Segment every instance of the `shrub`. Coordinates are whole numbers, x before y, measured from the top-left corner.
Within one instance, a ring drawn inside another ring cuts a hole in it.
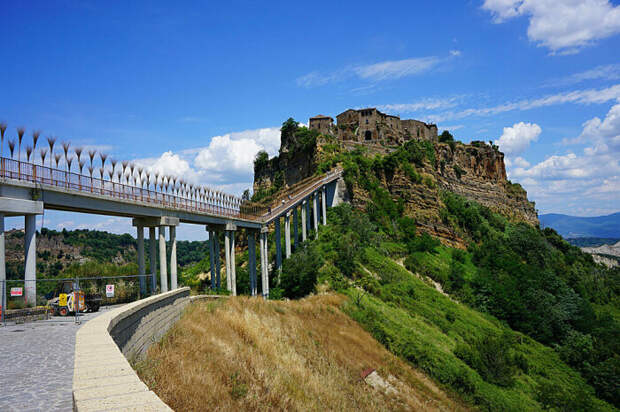
[[[408,248],[410,253],[419,252],[429,252],[434,253],[436,247],[440,246],[440,241],[426,233],[422,233],[422,235],[416,237],[408,243]]]
[[[454,166],[453,164],[453,169],[458,179],[461,179],[462,175],[466,174],[465,173],[465,171],[459,166],[455,164]]]
[[[319,269],[322,265],[322,258],[315,246],[306,246],[297,251],[288,259],[284,261],[280,278],[280,287],[282,288],[284,296],[290,298],[300,298],[314,291]]]
[[[269,161],[269,156],[267,152],[263,150],[260,150],[256,155],[254,159],[254,172],[255,174],[260,171],[264,169],[267,165]]]
[[[444,130],[439,137],[439,142],[445,143],[454,141],[453,135],[447,130]]]
[[[512,338],[512,334],[507,333],[500,335],[488,335],[470,345],[464,344],[458,344],[454,352],[457,357],[461,359],[480,374],[485,381],[501,386],[511,386],[514,381],[514,376],[517,370],[517,363],[515,360]]]

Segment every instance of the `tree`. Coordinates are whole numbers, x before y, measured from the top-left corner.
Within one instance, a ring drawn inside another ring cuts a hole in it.
[[[268,163],[269,161],[269,157],[268,153],[264,150],[260,150],[256,155],[254,161],[254,169],[255,173],[260,170],[264,168]]]
[[[286,120],[282,125],[281,130],[282,135],[286,135],[289,136],[293,135],[298,128],[300,124],[291,117]]]
[[[290,298],[300,298],[305,296],[313,291],[316,283],[319,269],[323,263],[321,255],[315,246],[302,247],[302,248],[294,253],[292,257],[284,261],[280,281],[280,286],[283,290],[284,296]]]
[[[454,139],[452,135],[448,130],[444,130],[440,136],[439,137],[439,142],[446,143],[453,141],[454,141]]]

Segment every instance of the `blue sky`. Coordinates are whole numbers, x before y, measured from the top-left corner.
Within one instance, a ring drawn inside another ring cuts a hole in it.
[[[180,4],[164,1],[101,2],[65,1],[3,2],[0,25],[0,120],[8,122],[7,138],[15,138],[15,126],[25,126],[28,137],[35,128],[78,146],[97,148],[120,160],[128,159],[160,171],[179,173],[194,181],[237,193],[252,185],[251,159],[260,148],[275,154],[279,145],[278,126],[290,116],[302,122],[319,113],[334,116],[348,108],[378,107],[386,112],[437,123],[463,141],[494,140],[506,154],[510,179],[522,183],[541,213],[553,212],[587,216],[617,212],[620,206],[620,5],[606,0],[473,0],[465,2],[314,2],[309,7],[300,2],[184,2]],[[131,233],[129,219],[46,212],[44,225],[56,229],[81,227]],[[179,229],[180,238],[205,239],[204,228],[185,226]],[[9,219],[8,226],[23,226],[21,220]]]

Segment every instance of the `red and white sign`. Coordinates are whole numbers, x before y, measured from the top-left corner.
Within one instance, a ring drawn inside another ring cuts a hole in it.
[[[12,297],[16,297],[23,296],[23,288],[21,287],[12,287],[10,291],[10,296]]]
[[[106,297],[111,298],[109,297],[114,297],[114,285],[112,284],[108,284],[110,285],[106,285]]]

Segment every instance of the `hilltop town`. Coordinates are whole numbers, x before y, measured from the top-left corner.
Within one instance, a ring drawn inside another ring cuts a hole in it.
[[[418,120],[408,119],[402,120],[397,116],[383,113],[375,108],[366,108],[358,110],[349,109],[336,116],[336,125],[332,116],[318,115],[309,119],[309,129],[318,131],[323,134],[329,134],[335,136],[342,141],[362,143],[377,143],[387,145],[398,145],[413,139],[433,141],[437,141],[438,137],[437,125],[433,124],[428,124]]]

